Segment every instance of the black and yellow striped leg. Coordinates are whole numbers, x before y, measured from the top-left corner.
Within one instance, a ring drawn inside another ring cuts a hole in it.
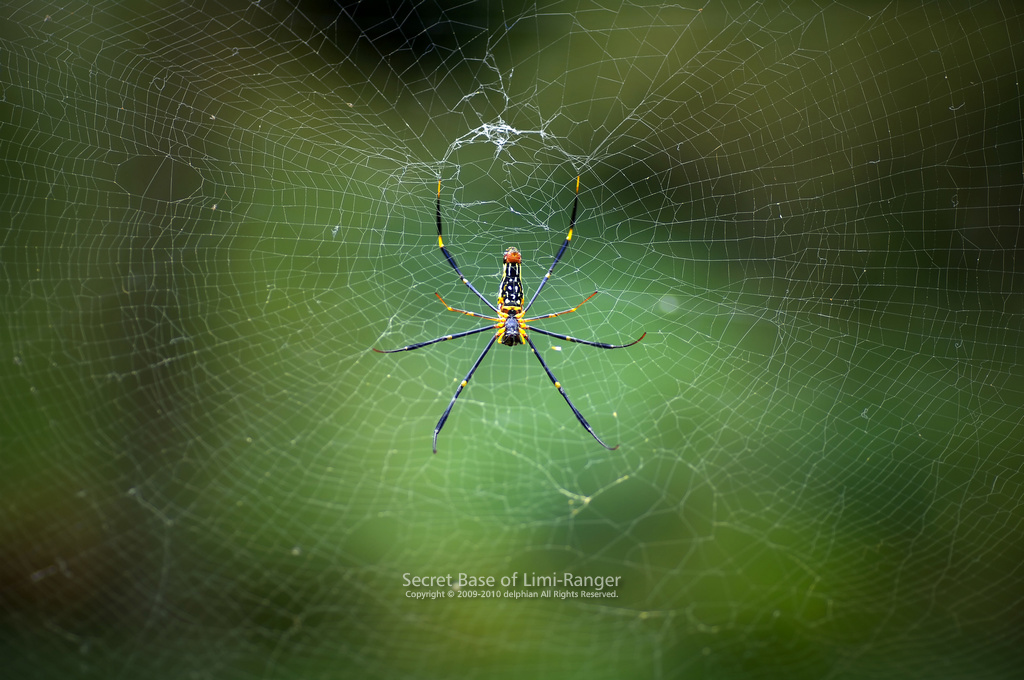
[[[571,215],[568,233],[555,258],[531,299],[524,309],[524,314],[532,305],[551,276],[553,270],[560,260],[568,246],[572,238],[574,226],[576,221],[578,206],[578,194],[580,179],[578,175],[576,185],[576,194]]]
[[[457,399],[479,366],[486,355],[492,347],[497,339],[498,335],[494,335],[478,358],[469,372],[460,384],[456,392],[447,408],[435,427],[433,438],[433,453],[437,454],[437,438],[439,433],[443,427]]]
[[[455,334],[444,336],[433,340],[417,343],[397,349],[389,350],[383,350],[372,348],[374,352],[383,353],[394,353],[413,350],[441,342],[464,337],[495,329],[495,326],[486,326],[481,328]]]
[[[606,343],[595,342],[583,340],[563,334],[554,333],[531,326],[528,332],[534,332],[559,339],[565,341],[587,345],[595,347],[608,349],[625,348],[636,344],[644,338],[646,333],[642,335],[636,340],[627,344],[619,345],[614,345]]]
[[[526,335],[526,339],[530,346],[534,354],[538,359],[546,372],[552,383],[558,390],[574,413],[581,425],[592,435],[595,440],[605,448],[609,450],[616,450],[618,446],[609,446],[598,437],[590,425],[576,407],[572,403],[562,387],[540,355],[536,347],[530,338]],[[535,331],[538,329],[531,329]]]
[[[436,207],[436,218],[438,237],[438,244],[442,252],[463,283],[481,300],[490,308],[497,313],[499,312],[498,308],[480,293],[461,272],[453,257],[442,242],[442,229],[441,210],[440,195],[441,183],[439,179],[438,184]]]

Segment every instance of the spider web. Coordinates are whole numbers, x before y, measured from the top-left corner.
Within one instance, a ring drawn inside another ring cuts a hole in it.
[[[1016,678],[1024,658],[1022,534],[1022,186],[1021,9],[1013,3],[735,3],[311,3],[241,2],[7,2],[0,30],[2,380],[0,483],[0,649],[13,677],[371,678],[405,677]],[[601,291],[578,311],[538,325],[585,339],[638,345],[612,352],[533,336],[554,374],[612,451],[605,451],[581,428],[527,348],[494,348],[461,396],[431,456],[431,429],[488,338],[484,334],[392,356],[370,353],[473,328],[478,321],[444,311],[434,292],[456,307],[485,311],[438,253],[432,212],[439,178],[446,244],[479,290],[495,297],[504,247],[520,248],[529,297],[564,239],[577,175],[581,209],[572,244],[532,312],[557,312]],[[494,596],[411,598],[402,576],[565,574],[618,577],[615,598],[513,599],[499,582]]]

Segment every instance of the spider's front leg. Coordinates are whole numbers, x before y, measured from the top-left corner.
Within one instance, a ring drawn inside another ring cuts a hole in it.
[[[540,363],[546,372],[551,382],[558,390],[580,423],[592,436],[600,445],[609,450],[616,450],[618,446],[609,446],[598,437],[591,426],[570,400],[561,384],[555,377],[541,356],[533,342],[527,334],[526,340]]]
[[[437,454],[437,438],[439,433],[447,420],[452,409],[457,399],[470,380],[477,369],[498,338],[498,334],[495,334],[491,339],[457,389],[448,406],[438,422],[435,428],[433,436],[433,453]]]

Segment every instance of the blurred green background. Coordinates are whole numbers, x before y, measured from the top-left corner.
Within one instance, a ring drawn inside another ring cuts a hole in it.
[[[0,655],[14,677],[293,678],[367,677],[1016,678],[1024,659],[1022,547],[1022,199],[1021,10],[1015,3],[711,3],[707,4],[144,2],[8,3],[0,31],[0,204],[6,226],[0,239]],[[527,349],[496,347],[464,391],[431,456],[431,431],[486,339],[486,334],[393,356],[371,353],[476,327],[478,321],[444,311],[434,292],[455,307],[483,311],[437,249],[433,198],[440,178],[446,243],[477,288],[495,297],[504,247],[520,247],[530,296],[564,238],[578,175],[581,213],[571,246],[533,312],[561,311],[600,290],[583,308],[541,326],[580,338],[638,345],[613,352],[533,336],[570,397],[615,451],[604,451],[584,432]],[[462,573],[500,578],[551,573],[620,577],[615,598],[512,599],[499,584],[496,597],[411,598],[402,576]]]

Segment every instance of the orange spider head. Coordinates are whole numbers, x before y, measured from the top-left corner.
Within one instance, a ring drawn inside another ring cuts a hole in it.
[[[513,247],[508,247],[504,254],[504,262],[517,264],[521,263],[521,253],[517,248]]]

